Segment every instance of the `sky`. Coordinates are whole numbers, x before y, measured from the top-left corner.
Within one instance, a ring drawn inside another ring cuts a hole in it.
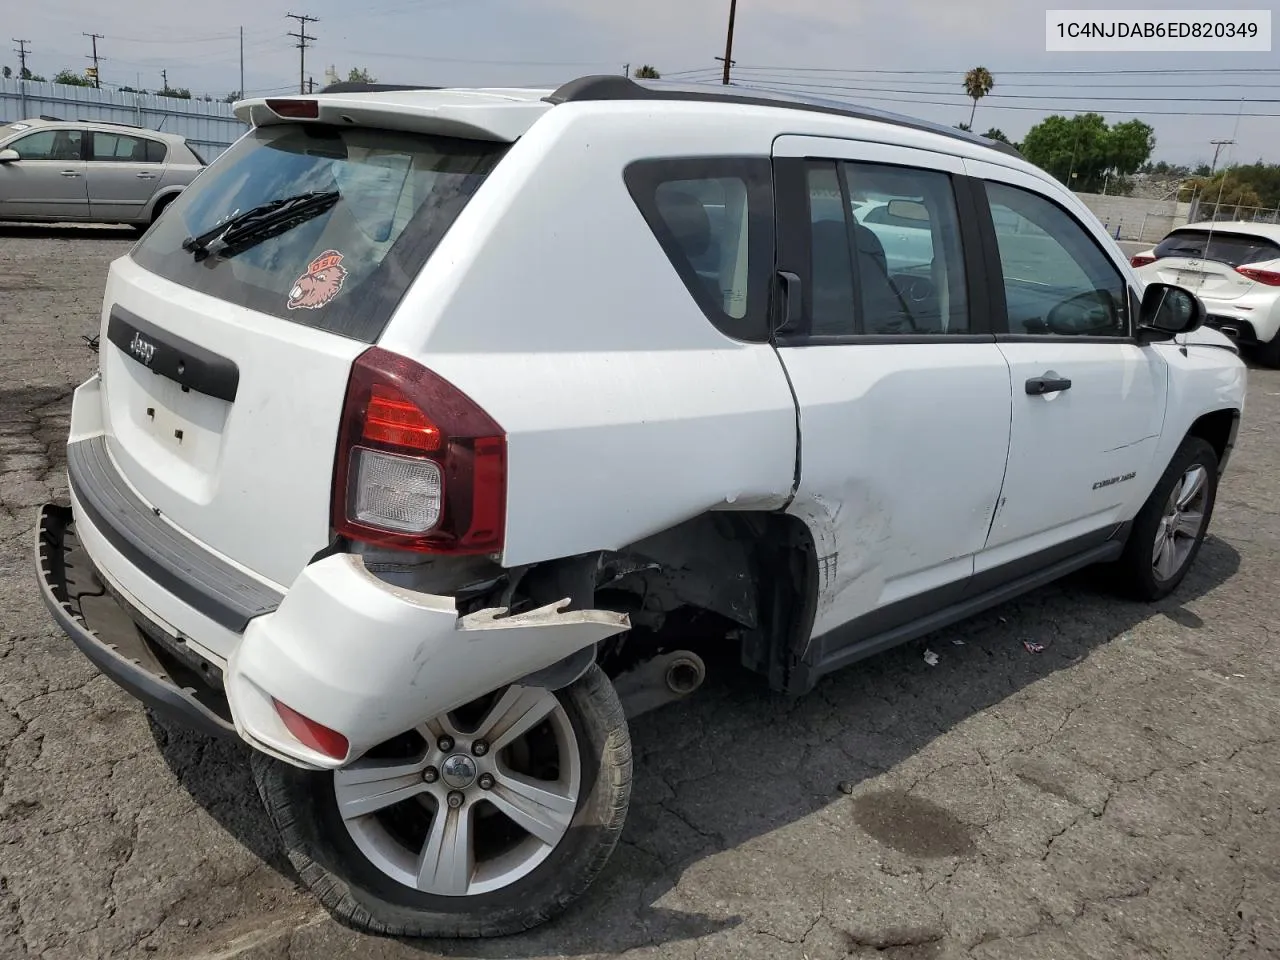
[[[321,84],[326,66],[365,68],[380,81],[435,85],[555,85],[578,76],[652,64],[667,78],[718,81],[730,0],[366,0],[355,8],[349,0],[288,0],[296,6],[278,6],[278,0],[221,0],[180,4],[174,0],[46,0],[23,4],[9,0],[3,22],[9,38],[29,40],[28,67],[47,77],[65,67],[80,70],[89,64],[90,33],[97,33],[103,83],[156,89],[165,69],[170,85],[220,97],[239,87],[239,29],[244,31],[245,86],[249,94],[297,90],[300,60],[289,12],[319,18],[308,25],[307,73]],[[968,122],[971,105],[960,86],[964,70],[981,64],[993,72],[996,88],[976,107],[975,131],[997,127],[1016,142],[1045,115],[1097,111],[1113,122],[1139,117],[1156,128],[1155,159],[1189,164],[1212,159],[1211,139],[1232,139],[1218,162],[1280,162],[1280,44],[1269,53],[1046,53],[1044,1],[1007,0],[738,0],[733,54],[735,82],[842,99],[946,123]],[[1128,9],[1194,9],[1212,4],[1167,0],[1158,4],[1128,0]],[[1277,0],[1239,0],[1232,6],[1271,10],[1280,30]],[[17,68],[17,53],[9,50],[0,62]]]

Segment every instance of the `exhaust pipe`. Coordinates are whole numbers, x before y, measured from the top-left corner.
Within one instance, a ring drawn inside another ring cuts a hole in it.
[[[683,650],[657,656],[616,678],[614,685],[627,717],[633,718],[691,695],[701,687],[706,677],[706,667],[701,657],[691,651]]]
[[[704,661],[695,654],[687,651],[681,651],[668,663],[665,675],[666,685],[672,693],[682,697],[690,695],[702,685],[706,674]]]

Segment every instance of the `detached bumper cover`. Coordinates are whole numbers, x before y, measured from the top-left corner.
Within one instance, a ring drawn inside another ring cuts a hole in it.
[[[236,737],[235,728],[212,689],[180,684],[181,667],[165,660],[165,655],[136,622],[109,595],[76,537],[71,509],[51,504],[40,508],[35,537],[35,565],[42,598],[58,624],[97,669],[156,712],[216,737]]]

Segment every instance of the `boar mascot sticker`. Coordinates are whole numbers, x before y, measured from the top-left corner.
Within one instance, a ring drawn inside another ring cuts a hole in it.
[[[289,293],[287,309],[315,309],[325,306],[334,299],[341,290],[348,272],[342,265],[343,254],[331,249],[322,253],[310,262],[305,273],[296,280]]]

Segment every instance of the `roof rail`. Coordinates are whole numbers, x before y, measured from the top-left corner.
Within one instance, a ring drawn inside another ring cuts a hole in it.
[[[124,127],[135,129],[149,129],[139,124],[133,124],[120,121],[104,120],[96,120],[85,118],[80,118],[75,122]]]
[[[62,118],[49,115],[45,115],[41,114],[39,117],[40,120],[51,122],[64,122]]]
[[[364,93],[433,90],[443,89],[438,86],[390,84],[353,81],[339,81],[323,88],[318,92],[322,94],[337,93]]]
[[[787,108],[880,122],[936,134],[986,147],[1020,158],[1022,154],[1011,145],[941,124],[835,100],[779,92],[763,87],[639,81],[616,75],[591,75],[568,81],[544,99],[553,104],[616,100],[663,100],[719,102]]]

